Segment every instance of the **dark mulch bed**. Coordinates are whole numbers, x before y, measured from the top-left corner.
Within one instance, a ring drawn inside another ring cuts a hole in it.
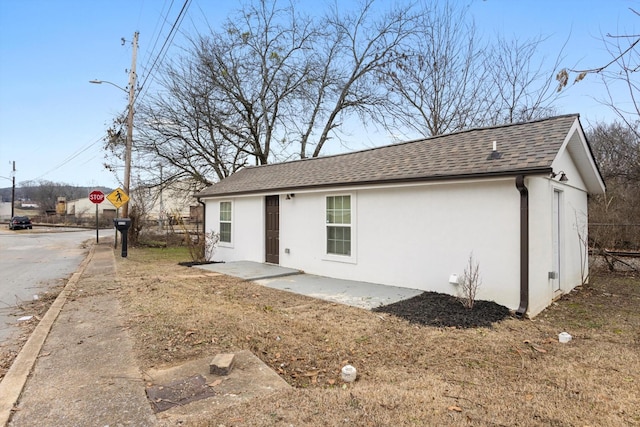
[[[178,262],[178,265],[183,266],[191,267],[195,266],[213,264],[218,263],[220,262],[214,261],[187,261],[183,262]]]
[[[413,298],[373,309],[373,311],[391,314],[407,320],[412,323],[440,327],[472,328],[477,327],[490,327],[493,323],[501,321],[510,316],[509,309],[494,302],[480,300],[476,300],[472,309],[465,308],[457,297],[445,294],[433,292],[425,292]]]

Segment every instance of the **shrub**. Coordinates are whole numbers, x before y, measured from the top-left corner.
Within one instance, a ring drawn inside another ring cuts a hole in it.
[[[472,309],[474,305],[479,287],[481,286],[482,281],[479,272],[479,264],[474,261],[473,254],[472,252],[469,256],[467,265],[464,270],[462,277],[459,284],[460,286],[460,294],[459,298],[465,308]]]

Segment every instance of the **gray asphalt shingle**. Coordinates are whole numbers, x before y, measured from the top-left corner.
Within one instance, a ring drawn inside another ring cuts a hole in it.
[[[195,196],[218,196],[259,192],[298,190],[306,188],[386,183],[391,182],[469,177],[483,175],[505,175],[536,171],[540,172],[550,168],[571,127],[580,116],[573,114],[531,122],[467,130],[461,132],[338,155],[314,158],[276,164],[243,168],[220,182],[209,187]],[[503,155],[500,159],[487,159],[492,152],[493,140],[497,145],[497,151]]]

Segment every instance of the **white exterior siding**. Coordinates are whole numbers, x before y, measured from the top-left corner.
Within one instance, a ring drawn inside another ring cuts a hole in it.
[[[495,301],[513,310],[517,309],[520,301],[520,196],[513,177],[493,180],[422,184],[396,187],[356,189],[299,193],[287,200],[284,194],[280,195],[280,265],[301,270],[311,274],[447,293],[457,295],[459,288],[448,281],[451,274],[462,275],[471,253],[479,264],[482,283],[477,298]],[[553,271],[552,230],[554,188],[562,191],[561,257],[562,261],[560,282],[563,293],[582,283],[580,243],[575,222],[577,211],[579,221],[586,221],[586,192],[544,177],[530,177],[524,181],[529,191],[530,258],[529,279],[529,315],[535,315],[545,308],[556,294],[548,272]],[[219,243],[214,254],[214,260],[229,262],[243,260],[264,262],[265,209],[264,194],[207,200],[206,221],[208,230],[218,233],[220,201],[232,201],[232,243]],[[351,194],[352,214],[352,257],[328,256],[326,250],[325,200],[327,196]]]
[[[527,179],[526,184],[529,190],[529,215],[530,257],[529,277],[530,281],[529,292],[529,314],[533,316],[546,308],[555,297],[582,284],[582,264],[588,270],[588,259],[581,255],[581,249],[584,253],[578,234],[578,229],[583,229],[586,234],[587,208],[587,192],[572,186],[574,180],[580,181],[576,174],[574,179],[567,173],[570,181],[561,184],[557,179],[551,179],[540,177]],[[560,243],[559,248],[560,258],[559,279],[560,291],[556,291],[554,281],[549,278],[549,273],[554,271],[554,256],[553,251],[554,191],[560,191]]]
[[[448,283],[449,276],[454,273],[461,277],[471,251],[479,264],[483,281],[478,298],[496,301],[513,309],[517,308],[519,300],[519,196],[513,178],[490,181],[426,184],[412,186],[298,193],[288,201],[283,194],[280,198],[280,264],[285,267],[296,268],[312,274],[456,294],[459,286]],[[264,195],[233,198],[232,245],[219,244],[214,256],[215,260],[226,261],[246,260],[264,262]],[[352,198],[352,257],[326,256],[325,200],[327,195],[349,194]],[[220,202],[226,199],[210,199],[207,204],[207,228],[217,232]]]
[[[225,198],[207,202],[205,224],[209,232],[219,233],[220,215],[220,201],[232,201],[231,243],[219,242],[216,246],[213,256],[214,260],[227,262],[245,260],[260,262],[264,262],[265,255],[264,242],[264,197],[246,197],[244,198]]]
[[[449,276],[454,273],[461,277],[471,251],[479,264],[484,283],[479,292],[479,298],[499,301],[511,308],[517,308],[519,292],[509,285],[518,277],[518,230],[519,196],[512,179],[489,182],[444,183],[398,188],[361,190],[356,193],[357,208],[356,231],[357,263],[353,264],[324,261],[314,264],[309,260],[304,260],[305,270],[317,274],[453,294],[458,293],[458,286],[449,283]]]

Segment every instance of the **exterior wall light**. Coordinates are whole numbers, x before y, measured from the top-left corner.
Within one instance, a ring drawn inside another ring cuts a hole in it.
[[[560,176],[559,181],[560,182],[567,182],[568,180],[568,179],[565,172],[563,171],[559,171],[558,173],[554,173],[554,172],[551,173],[551,177],[552,179],[558,176],[558,175]]]

